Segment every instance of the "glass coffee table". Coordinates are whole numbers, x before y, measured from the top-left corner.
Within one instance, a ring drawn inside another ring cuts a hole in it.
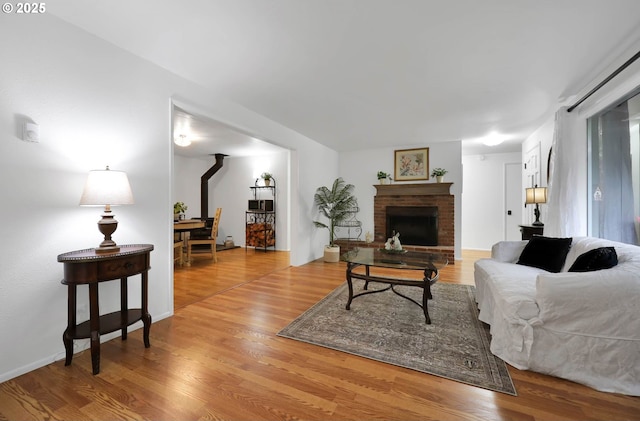
[[[431,292],[431,286],[439,279],[439,270],[448,264],[447,258],[438,253],[415,251],[389,251],[371,248],[357,248],[342,255],[340,260],[347,262],[346,279],[348,284],[349,294],[346,310],[350,310],[353,299],[364,295],[391,290],[398,295],[414,303],[423,309],[426,324],[431,324],[428,308],[428,300],[433,298]],[[423,288],[423,293],[422,303],[404,295],[393,288],[397,285],[402,285]],[[395,275],[402,275],[402,271],[423,271],[423,279],[413,278],[415,279],[405,278]],[[365,280],[363,291],[354,295],[352,279]],[[367,290],[370,282],[387,284],[387,287],[379,290]],[[380,273],[373,274],[370,268],[381,268]]]

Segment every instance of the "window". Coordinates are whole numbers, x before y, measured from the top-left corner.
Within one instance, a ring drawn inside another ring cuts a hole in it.
[[[640,136],[639,132],[640,116],[640,88],[619,104],[615,105],[588,119],[589,155],[589,172],[588,187],[591,196],[589,202],[589,235],[632,244],[640,244]]]

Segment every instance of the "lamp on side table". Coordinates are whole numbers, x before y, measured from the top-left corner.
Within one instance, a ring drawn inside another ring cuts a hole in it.
[[[92,170],[89,174],[80,201],[80,206],[106,206],[101,220],[98,223],[99,230],[104,235],[104,239],[100,245],[95,250],[96,253],[107,253],[118,252],[121,248],[110,238],[117,228],[118,223],[111,211],[111,205],[126,205],[133,204],[134,200],[127,176],[124,172],[110,170],[108,165],[105,170]]]
[[[531,204],[535,204],[534,214],[535,216],[535,221],[531,224],[534,226],[541,226],[545,225],[540,221],[540,215],[539,204],[547,202],[547,187],[539,187],[536,185],[532,188],[525,188],[526,196],[525,206]]]

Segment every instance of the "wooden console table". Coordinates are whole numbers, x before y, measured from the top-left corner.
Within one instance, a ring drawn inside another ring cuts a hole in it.
[[[73,340],[90,338],[90,344],[93,375],[98,374],[100,370],[100,335],[120,330],[122,340],[127,340],[127,327],[140,320],[144,323],[143,336],[145,347],[150,348],[149,336],[151,317],[148,311],[148,271],[150,267],[150,252],[154,249],[154,245],[141,244],[137,245],[122,245],[119,252],[104,254],[96,254],[94,249],[78,250],[59,255],[57,260],[64,264],[64,278],[61,283],[68,286],[68,325],[62,336],[66,353],[65,366],[70,365],[73,357]],[[121,310],[101,316],[99,310],[98,288],[99,282],[120,279],[121,295]],[[90,319],[84,322],[76,324],[77,285],[88,284],[89,291]],[[140,274],[142,282],[141,301],[141,309],[128,309],[127,277]]]

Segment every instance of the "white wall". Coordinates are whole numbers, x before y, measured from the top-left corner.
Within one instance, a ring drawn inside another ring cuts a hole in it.
[[[212,177],[210,199],[224,208],[219,235],[219,243],[229,234],[233,237],[236,245],[245,245],[245,213],[248,199],[253,198],[250,186],[254,186],[256,178],[265,171],[270,172],[276,181],[276,250],[290,250],[289,236],[287,223],[289,211],[289,180],[287,176],[287,171],[289,164],[289,152],[284,150],[283,152],[266,155],[240,158],[233,158],[225,165],[227,172],[214,180]],[[257,199],[274,199],[270,190],[257,190]],[[260,185],[263,180],[259,180]]]
[[[357,217],[363,223],[363,239],[366,232],[374,233],[373,209],[376,190],[374,186],[378,181],[376,176],[378,171],[383,171],[394,175],[394,150],[429,147],[429,170],[438,167],[446,168],[448,172],[445,177],[445,181],[454,183],[451,187],[451,192],[455,197],[455,253],[456,259],[461,258],[461,218],[462,208],[461,204],[462,182],[461,142],[453,142],[433,143],[421,145],[400,145],[394,148],[383,148],[341,152],[339,159],[340,163],[339,174],[349,183],[354,184],[356,196],[360,207],[360,211]],[[435,182],[423,180],[416,183]]]
[[[462,157],[463,169],[463,176],[465,183],[462,199],[462,249],[490,250],[492,245],[497,242],[505,239],[505,199],[506,195],[505,188],[505,164],[512,163],[521,163],[520,153],[505,153],[478,155],[467,155]]]
[[[61,285],[62,265],[55,260],[57,255],[68,251],[97,246],[101,239],[96,224],[101,212],[98,208],[79,208],[78,202],[88,170],[109,166],[128,172],[136,204],[115,208],[114,212],[120,224],[114,236],[116,243],[150,243],[156,245],[151,257],[149,309],[154,322],[173,313],[172,206],[171,102],[178,99],[186,104],[197,104],[201,114],[243,129],[291,150],[292,161],[289,169],[292,195],[292,264],[301,264],[321,256],[323,242],[314,236],[310,210],[315,187],[337,177],[337,153],[281,125],[247,110],[68,24],[49,14],[22,17],[15,15],[0,15],[0,49],[3,53],[0,69],[0,168],[0,190],[3,200],[0,216],[5,222],[0,257],[0,331],[0,382],[62,358],[65,354],[61,338],[66,325],[67,289]],[[111,281],[100,288],[101,310],[109,311],[119,307],[118,284]],[[40,124],[41,142],[36,144],[20,141],[20,126],[25,117]],[[138,282],[130,282],[130,300],[134,303],[139,295]],[[86,289],[79,288],[78,307],[87,307]],[[86,341],[75,341],[81,347],[87,347]],[[118,336],[112,333],[102,339]]]

